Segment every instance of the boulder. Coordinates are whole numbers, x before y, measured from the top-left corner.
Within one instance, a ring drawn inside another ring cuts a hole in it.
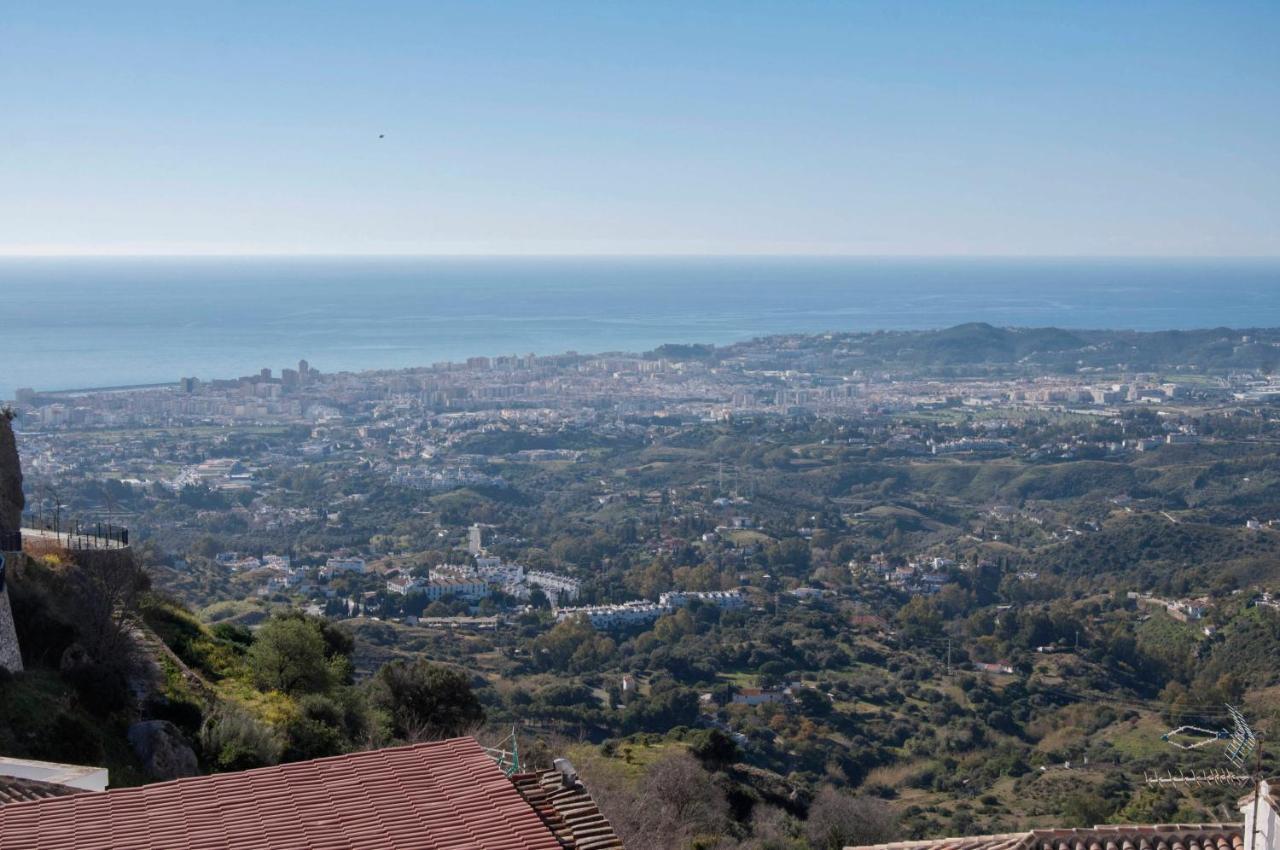
[[[198,775],[199,771],[197,759],[193,750],[178,728],[171,722],[164,720],[148,720],[132,724],[128,730],[128,739],[146,774],[154,780],[167,780]]]
[[[91,663],[91,659],[83,646],[78,642],[72,644],[65,649],[60,658],[59,669],[62,672],[68,672],[85,666]]]
[[[0,410],[0,531],[11,531],[20,528],[22,512],[25,504],[22,488],[22,477],[15,437],[11,422],[11,413],[6,410]]]

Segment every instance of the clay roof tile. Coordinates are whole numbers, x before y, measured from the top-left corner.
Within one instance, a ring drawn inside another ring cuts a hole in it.
[[[234,847],[240,850],[384,850],[407,847],[435,850],[562,850],[562,844],[474,739],[462,738],[295,763],[264,769],[191,778],[133,788],[16,803],[0,808],[0,845],[7,850],[157,850],[179,846],[193,850]]]

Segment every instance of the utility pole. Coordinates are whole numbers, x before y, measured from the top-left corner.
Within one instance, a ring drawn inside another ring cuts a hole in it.
[[[1257,844],[1257,836],[1259,831],[1258,818],[1259,803],[1264,783],[1262,769],[1263,746],[1259,739],[1257,748],[1254,774],[1253,778],[1255,790],[1252,807],[1252,826],[1245,850],[1256,850]]]
[[[946,664],[948,677],[951,673],[951,664],[952,660],[951,651],[951,639],[948,637],[946,642],[947,656]]]

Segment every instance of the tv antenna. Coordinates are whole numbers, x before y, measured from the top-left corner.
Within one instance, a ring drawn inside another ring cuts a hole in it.
[[[1219,742],[1225,742],[1224,755],[1231,769],[1198,770],[1188,773],[1179,769],[1177,776],[1168,770],[1164,775],[1143,773],[1146,784],[1159,786],[1168,785],[1194,786],[1199,785],[1244,785],[1261,782],[1261,749],[1258,737],[1242,713],[1229,703],[1226,707],[1232,728],[1215,730],[1192,725],[1183,725],[1173,729],[1161,736],[1161,740],[1183,750],[1194,750]],[[1248,770],[1248,760],[1256,755],[1256,765],[1252,774]]]
[[[1200,785],[1239,786],[1248,784],[1252,781],[1252,777],[1246,774],[1233,773],[1229,771],[1217,770],[1194,771],[1190,773],[1180,770],[1177,775],[1167,772],[1162,776],[1157,773],[1143,773],[1146,784],[1155,786],[1164,785]]]
[[[1212,730],[1190,725],[1182,725],[1162,735],[1161,740],[1179,749],[1190,750],[1196,749],[1229,737],[1229,733],[1225,730]]]
[[[1226,754],[1227,759],[1238,769],[1243,769],[1249,758],[1257,749],[1260,761],[1261,754],[1257,735],[1251,728],[1241,712],[1233,706],[1227,705],[1227,709],[1233,723],[1233,728],[1230,733]]]

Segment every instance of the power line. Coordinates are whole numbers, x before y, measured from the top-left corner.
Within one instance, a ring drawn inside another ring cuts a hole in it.
[[[1226,712],[1218,713],[1208,713],[1203,709],[1176,709],[1171,705],[1153,700],[1144,700],[1140,698],[1116,697],[1098,694],[1086,694],[1062,688],[1056,688],[1049,686],[1038,686],[1038,692],[1058,695],[1078,701],[1099,704],[1108,704],[1140,710],[1158,712],[1173,717],[1214,721],[1224,721],[1230,718]]]

